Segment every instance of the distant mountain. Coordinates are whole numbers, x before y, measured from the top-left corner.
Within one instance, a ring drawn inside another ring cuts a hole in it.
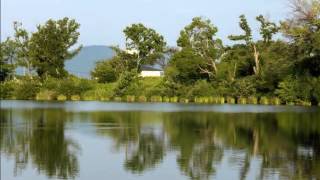
[[[96,62],[102,60],[109,59],[113,57],[115,53],[114,52],[110,47],[106,46],[87,46],[83,47],[79,54],[72,59],[67,61],[66,60],[66,64],[65,68],[69,73],[82,77],[86,78],[90,77],[90,71],[94,69]]]

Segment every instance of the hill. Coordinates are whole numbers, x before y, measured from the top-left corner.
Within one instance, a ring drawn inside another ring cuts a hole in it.
[[[87,46],[83,47],[79,54],[70,60],[67,61],[65,69],[70,73],[78,76],[86,78],[90,77],[90,71],[94,69],[96,61],[97,62],[98,61],[112,58],[114,56],[114,52],[110,47],[106,46]]]

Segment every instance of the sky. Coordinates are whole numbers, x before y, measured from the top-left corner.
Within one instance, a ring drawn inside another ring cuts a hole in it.
[[[35,31],[36,25],[41,24],[50,19],[57,19],[65,17],[75,18],[77,22],[81,24],[79,43],[83,45],[118,45],[123,48],[125,40],[123,33],[123,29],[127,26],[134,23],[142,23],[163,35],[170,46],[175,46],[180,32],[186,25],[190,23],[193,17],[200,16],[209,18],[212,22],[219,30],[217,36],[222,39],[226,44],[230,43],[227,38],[228,35],[241,33],[240,29],[238,25],[240,15],[245,13],[254,32],[254,38],[259,38],[258,30],[259,28],[254,18],[260,14],[267,15],[272,21],[278,21],[287,17],[289,12],[287,0],[112,0],[114,1],[106,0],[2,0],[1,15],[1,31],[2,39],[13,35],[13,29],[12,25],[14,21],[22,22],[24,27],[30,31]]]

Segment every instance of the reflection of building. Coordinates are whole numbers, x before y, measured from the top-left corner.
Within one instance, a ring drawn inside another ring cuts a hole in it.
[[[160,69],[153,67],[147,66],[143,66],[141,70],[142,70],[140,75],[142,76],[140,77],[162,77],[164,75],[164,71]]]

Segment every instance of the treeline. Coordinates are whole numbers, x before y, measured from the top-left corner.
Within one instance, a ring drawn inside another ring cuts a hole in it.
[[[44,25],[39,25],[36,32],[29,33],[18,23],[14,23],[15,35],[1,44],[1,96],[5,99],[37,99],[110,100],[172,102],[227,103],[278,104],[294,104],[303,105],[320,104],[320,2],[316,0],[291,0],[292,12],[290,17],[278,23],[272,22],[262,15],[255,17],[260,25],[259,31],[261,38],[257,40],[252,37],[252,29],[245,16],[241,14],[239,25],[243,33],[228,36],[234,45],[226,45],[216,36],[218,29],[209,19],[198,17],[193,18],[192,22],[183,29],[177,41],[177,47],[168,47],[163,37],[153,29],[146,27],[142,24],[134,24],[127,27],[124,32],[126,38],[125,51],[117,47],[113,48],[116,54],[112,59],[100,61],[92,72],[92,80],[81,79],[69,74],[64,68],[65,61],[72,58],[80,51],[81,47],[73,47],[77,42],[79,35],[78,29],[80,25],[73,20],[66,18],[58,21],[50,20]],[[143,78],[139,76],[143,66],[158,64],[165,72],[164,78]],[[19,66],[25,67],[26,71],[25,76],[15,76],[15,69]]]

